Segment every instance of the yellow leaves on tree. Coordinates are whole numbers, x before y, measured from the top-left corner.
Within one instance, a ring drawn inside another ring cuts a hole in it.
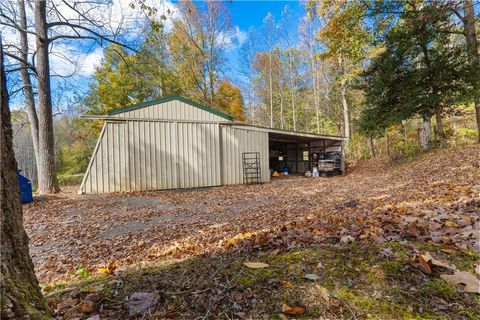
[[[222,111],[227,113],[233,116],[235,120],[241,121],[245,120],[244,107],[244,102],[242,94],[240,88],[231,84],[226,78],[220,84],[217,92],[215,96],[215,107]]]
[[[316,14],[321,18],[325,18],[326,22],[321,28],[316,36],[326,45],[326,50],[325,55],[328,57],[343,56],[348,59],[354,60],[358,60],[361,56],[369,37],[364,25],[364,15],[366,9],[364,5],[360,3],[343,0],[343,1],[321,1],[316,8]]]
[[[97,110],[102,114],[112,109],[127,105],[132,104],[129,94],[134,91],[134,87],[139,85],[139,83],[132,75],[131,69],[135,64],[137,59],[134,55],[129,56],[121,47],[113,45],[106,50],[105,56],[105,60],[101,67],[95,72],[95,79],[98,84],[96,90],[97,98],[102,107],[102,110]]]

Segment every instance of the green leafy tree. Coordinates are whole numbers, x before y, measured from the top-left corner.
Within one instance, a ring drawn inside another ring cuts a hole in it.
[[[435,114],[438,134],[442,145],[444,141],[442,114],[453,111],[455,104],[466,102],[471,99],[472,93],[469,77],[469,69],[466,53],[463,47],[458,45],[450,35],[439,31],[438,26],[448,23],[449,17],[432,6],[425,6],[420,10],[405,10],[392,29],[386,34],[384,41],[380,43],[379,52],[362,76],[366,98],[366,108],[360,121],[360,125],[363,132],[371,136],[377,136],[382,135],[386,128],[394,124],[399,124],[404,120],[417,115],[422,116],[425,120]]]
[[[232,25],[228,9],[223,2],[210,0],[202,2],[196,2],[188,0],[178,2],[177,6],[179,18],[173,20],[173,29],[169,36],[170,48],[175,68],[182,80],[183,92],[189,97],[210,105],[214,103],[216,93],[225,66],[224,53],[231,45],[228,40],[234,35],[235,31]]]
[[[340,93],[343,112],[343,118],[344,134],[347,139],[347,144],[351,134],[350,121],[351,106],[349,102],[348,94],[351,88],[350,84],[361,70],[361,61],[367,57],[367,49],[369,45],[370,39],[366,24],[367,22],[365,18],[367,8],[363,2],[359,1],[349,1],[345,0],[335,1],[330,0],[321,2],[311,1],[308,3],[309,12],[323,21],[316,38],[321,41],[324,47],[324,51],[320,55],[323,60],[336,64],[337,73],[335,77],[335,85],[338,89]]]

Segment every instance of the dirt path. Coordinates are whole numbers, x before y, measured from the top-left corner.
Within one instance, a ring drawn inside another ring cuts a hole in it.
[[[277,245],[296,246],[321,241],[327,237],[341,237],[348,234],[355,238],[381,240],[390,237],[449,237],[441,240],[456,245],[458,241],[471,248],[471,235],[462,238],[457,234],[471,230],[477,225],[479,204],[470,202],[478,198],[480,176],[478,146],[449,151],[450,167],[445,171],[443,154],[437,152],[413,164],[390,167],[382,161],[368,161],[359,163],[352,173],[344,177],[293,179],[287,182],[248,186],[228,186],[182,191],[168,191],[99,195],[75,195],[76,188],[66,188],[62,194],[40,198],[25,207],[25,225],[30,238],[31,253],[40,282],[48,282],[64,278],[85,266],[93,271],[114,261],[121,267],[171,257],[180,257],[249,246]],[[440,225],[433,228],[430,219],[444,213],[447,219],[439,220]],[[450,233],[444,226],[445,221],[455,221],[455,227],[450,223]],[[466,223],[462,225],[457,221],[463,219]]]

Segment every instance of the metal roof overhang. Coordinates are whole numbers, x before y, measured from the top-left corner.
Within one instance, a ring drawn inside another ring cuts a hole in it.
[[[324,135],[309,133],[286,130],[277,129],[261,127],[243,124],[238,124],[232,123],[232,127],[239,129],[255,130],[269,133],[269,140],[272,141],[282,142],[299,143],[306,143],[314,141],[324,140],[331,141],[331,144],[341,143],[346,138],[338,136]]]

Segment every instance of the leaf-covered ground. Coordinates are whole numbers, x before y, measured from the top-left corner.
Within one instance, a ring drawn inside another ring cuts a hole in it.
[[[229,186],[191,190],[77,196],[73,189],[56,196],[45,197],[25,206],[25,225],[31,240],[31,252],[40,282],[46,285],[46,291],[83,276],[101,284],[76,287],[60,296],[59,301],[71,298],[71,306],[56,305],[57,301],[51,301],[62,317],[68,308],[67,318],[78,316],[78,304],[89,293],[98,295],[90,314],[100,313],[103,318],[119,319],[129,315],[125,299],[135,292],[155,292],[159,300],[155,305],[154,318],[170,317],[245,318],[283,317],[306,318],[407,318],[411,317],[475,318],[480,315],[478,294],[465,292],[440,278],[440,274],[454,274],[453,270],[430,263],[426,268],[417,257],[426,252],[460,271],[475,272],[479,251],[480,223],[480,149],[477,145],[429,152],[412,162],[394,165],[380,160],[359,161],[345,177],[280,179],[270,184],[250,186]],[[249,269],[242,263],[250,260],[268,263],[269,268]],[[110,273],[115,269],[114,275],[95,277],[101,273]]]

